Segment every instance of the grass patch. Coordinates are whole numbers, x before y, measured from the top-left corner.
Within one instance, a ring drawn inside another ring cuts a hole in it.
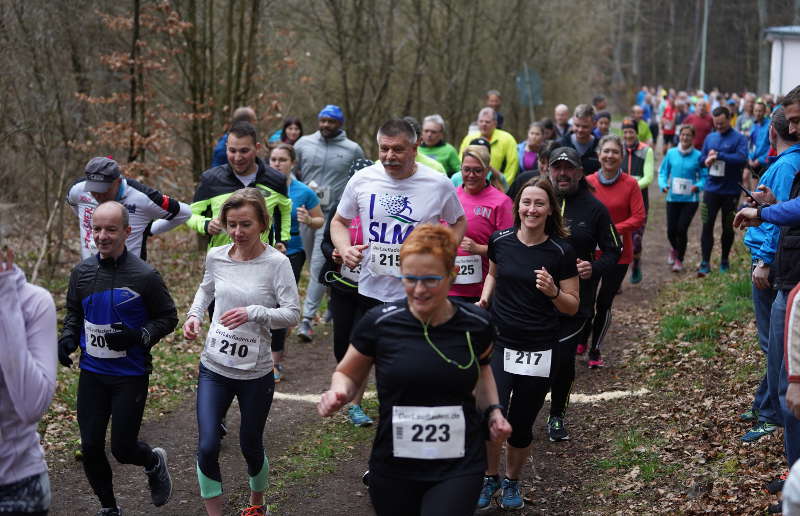
[[[648,438],[638,430],[634,428],[619,434],[614,439],[610,457],[591,460],[594,466],[603,470],[612,470],[620,472],[628,472],[632,479],[639,479],[648,482],[669,474],[676,470],[676,466],[664,464],[655,450],[661,445],[655,440]]]

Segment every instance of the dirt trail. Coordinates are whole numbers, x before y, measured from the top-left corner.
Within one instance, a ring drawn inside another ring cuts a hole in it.
[[[585,501],[578,493],[583,478],[590,470],[586,462],[593,454],[595,429],[603,425],[621,425],[625,422],[610,420],[617,409],[631,403],[643,403],[644,398],[624,398],[592,404],[573,404],[568,411],[567,424],[573,440],[563,443],[551,443],[547,440],[544,425],[548,408],[547,403],[537,421],[534,436],[532,470],[527,470],[523,485],[534,494],[523,514],[579,512]],[[174,486],[172,501],[158,510],[150,504],[145,477],[138,468],[112,463],[118,500],[126,515],[204,515],[198,491],[195,470],[196,434],[195,401],[193,396],[173,413],[143,425],[141,438],[152,445],[162,446],[168,451]],[[373,514],[366,490],[360,481],[369,456],[369,443],[355,449],[353,458],[340,462],[333,473],[291,487],[284,498],[293,501],[281,503],[277,515],[303,515],[316,514],[357,516]],[[664,262],[670,245],[666,241],[663,199],[652,184],[650,217],[645,237],[644,282],[633,286],[626,280],[613,308],[616,313],[635,311],[645,317],[653,311],[650,304],[664,283],[682,276],[671,273]],[[614,390],[634,390],[640,387],[625,362],[624,350],[635,348],[643,335],[636,328],[616,322],[612,326],[604,346],[605,370],[589,371],[582,356],[578,360],[574,393],[596,393]],[[327,327],[318,327],[315,341],[307,345],[294,341],[287,361],[287,380],[278,385],[277,391],[296,394],[318,394],[326,387],[335,364]],[[79,463],[72,460],[50,458],[53,493],[52,515],[93,515],[98,505]],[[313,424],[318,420],[313,404],[301,401],[275,399],[264,439],[270,455],[276,456],[291,445],[301,429]],[[233,514],[246,503],[242,489],[246,482],[245,466],[238,448],[238,412],[234,406],[229,414],[230,433],[223,443],[221,458],[224,486],[229,499],[226,514]],[[687,255],[687,274],[693,274],[696,263],[696,244]],[[690,235],[691,243],[700,240],[697,216]]]

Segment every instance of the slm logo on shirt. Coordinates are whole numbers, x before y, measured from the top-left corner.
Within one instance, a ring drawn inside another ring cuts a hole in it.
[[[370,241],[395,244],[403,242],[414,228],[419,220],[412,218],[414,211],[408,196],[401,194],[381,193],[383,194],[370,194],[369,216],[372,221],[369,226]],[[376,211],[383,211],[383,214],[378,213],[378,218],[384,216],[395,221],[395,223],[376,221]]]

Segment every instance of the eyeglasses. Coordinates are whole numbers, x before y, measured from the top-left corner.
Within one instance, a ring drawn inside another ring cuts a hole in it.
[[[416,287],[417,283],[420,281],[425,288],[436,288],[444,278],[444,276],[438,275],[427,275],[423,276],[407,275],[402,275],[400,277],[405,287]]]
[[[468,168],[463,168],[461,169],[462,175],[473,174],[478,175],[483,174],[485,170],[482,168],[472,168],[466,167]]]

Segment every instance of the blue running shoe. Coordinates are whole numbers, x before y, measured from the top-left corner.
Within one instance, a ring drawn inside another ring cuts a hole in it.
[[[348,415],[353,425],[357,427],[365,427],[369,426],[373,424],[373,420],[368,416],[364,412],[360,405],[351,405],[348,410]]]
[[[500,484],[497,479],[491,476],[485,476],[481,492],[478,503],[478,509],[480,510],[488,508],[495,494],[500,488]]]
[[[745,412],[741,414],[740,413],[739,419],[743,421],[756,421],[758,418],[758,410],[752,409],[750,409]]]
[[[699,278],[703,278],[709,275],[710,273],[710,267],[709,263],[704,261],[700,265],[697,271],[697,277]]]
[[[720,272],[722,273],[726,273],[730,270],[730,266],[729,262],[725,261],[724,261],[720,263]]]
[[[776,430],[777,426],[774,424],[767,422],[762,422],[752,427],[746,434],[741,437],[742,442],[754,442],[758,440],[763,437],[772,433]]]
[[[518,480],[511,480],[507,478],[504,478],[501,484],[502,494],[498,502],[501,508],[508,510],[516,510],[524,507],[524,502],[522,498]]]

